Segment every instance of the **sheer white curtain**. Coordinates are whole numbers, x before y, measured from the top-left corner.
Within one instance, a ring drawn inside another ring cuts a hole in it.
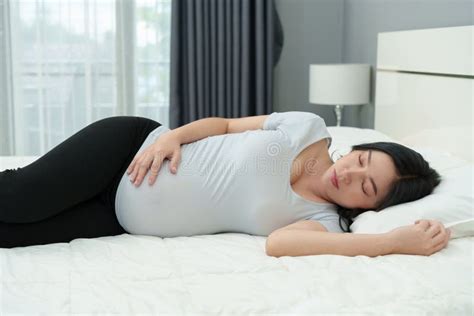
[[[0,33],[0,155],[41,155],[87,125],[101,118],[120,115],[146,116],[168,126],[169,88],[169,61],[170,37],[171,0],[0,0],[0,15],[2,19]]]

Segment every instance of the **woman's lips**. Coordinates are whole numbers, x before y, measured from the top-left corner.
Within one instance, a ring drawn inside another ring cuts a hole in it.
[[[333,174],[332,179],[331,179],[334,186],[338,189],[339,189],[338,184],[336,171],[334,169]]]

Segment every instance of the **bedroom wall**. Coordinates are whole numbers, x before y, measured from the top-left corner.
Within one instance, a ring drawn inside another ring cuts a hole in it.
[[[309,104],[308,84],[309,76],[309,63],[340,63],[342,56],[343,10],[343,0],[275,0],[276,5],[284,31],[284,45],[279,62],[275,68],[274,87],[274,111],[287,111],[296,110],[314,112],[325,118],[328,125],[333,125],[331,120],[333,111],[331,106]]]
[[[371,104],[344,109],[342,125],[366,128],[373,128],[374,124],[375,75],[374,70],[376,66],[377,33],[403,30],[470,25],[474,24],[474,2],[470,0],[350,0],[337,1],[316,0],[275,0],[281,18],[285,34],[285,45],[279,63],[275,69],[274,94],[275,111],[302,110],[313,111],[324,118],[328,126],[336,125],[336,120],[331,107],[310,104],[308,100],[308,68],[310,63],[367,63],[372,65]]]

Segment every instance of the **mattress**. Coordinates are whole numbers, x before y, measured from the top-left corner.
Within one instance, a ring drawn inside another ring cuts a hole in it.
[[[70,242],[0,250],[0,314],[85,314],[98,313],[184,315],[257,315],[266,314],[303,315],[357,313],[408,315],[473,315],[473,255],[474,237],[465,237],[451,240],[446,248],[428,257],[396,254],[376,257],[325,255],[277,258],[265,255],[265,237],[234,233],[223,234],[168,238],[128,234],[90,239],[76,239]],[[1,157],[0,169],[18,167],[33,161],[37,157]]]

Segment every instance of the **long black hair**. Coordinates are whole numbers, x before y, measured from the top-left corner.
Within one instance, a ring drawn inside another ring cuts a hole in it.
[[[416,200],[432,193],[433,189],[442,181],[441,177],[418,152],[400,144],[391,142],[375,142],[371,143],[366,143],[352,146],[351,151],[358,150],[366,151],[373,150],[383,152],[389,155],[394,163],[398,179],[393,182],[386,196],[373,211],[377,212],[387,207]],[[350,232],[350,226],[353,222],[355,217],[368,210],[359,208],[349,209],[338,205],[339,225],[343,231]],[[347,231],[342,227],[341,219],[347,224]]]

